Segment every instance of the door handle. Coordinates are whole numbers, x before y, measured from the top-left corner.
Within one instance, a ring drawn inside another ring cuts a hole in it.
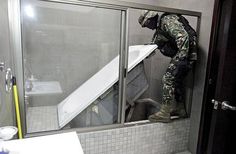
[[[221,105],[221,107],[223,110],[227,110],[228,109],[234,111],[236,111],[236,107],[234,106],[229,105],[229,102],[227,101],[223,101]]]

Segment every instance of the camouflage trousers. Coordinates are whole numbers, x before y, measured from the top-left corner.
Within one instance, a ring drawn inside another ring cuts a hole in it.
[[[184,94],[185,94],[184,90],[184,86],[183,81],[189,71],[192,67],[192,65],[188,60],[184,59],[180,60],[182,59],[175,60],[177,59],[172,59],[164,75],[162,80],[163,84],[163,104],[168,105],[174,104],[175,102],[178,103],[184,103]]]

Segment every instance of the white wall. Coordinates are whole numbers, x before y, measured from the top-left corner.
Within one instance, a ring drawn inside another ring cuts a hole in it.
[[[200,33],[199,40],[199,46],[201,50],[200,52],[195,74],[195,81],[192,106],[190,131],[189,146],[189,150],[193,153],[197,152],[196,151],[196,150],[200,120],[201,108],[202,104],[204,87],[205,75],[207,60],[210,38],[212,19],[214,3],[215,0],[187,0],[189,1],[183,0],[144,0],[146,1],[140,0],[123,0],[127,2],[132,2],[153,5],[182,9],[202,12],[202,16]]]

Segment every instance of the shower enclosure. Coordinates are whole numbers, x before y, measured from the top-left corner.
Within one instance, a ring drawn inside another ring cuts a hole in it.
[[[123,126],[125,122],[144,120],[147,116],[138,116],[139,110],[147,107],[142,106],[135,104],[136,100],[146,98],[150,98],[158,102],[159,101],[161,91],[157,90],[161,88],[159,81],[162,72],[156,68],[158,66],[163,67],[157,61],[162,62],[164,61],[156,59],[159,53],[153,56],[157,47],[156,45],[141,45],[148,43],[151,39],[153,32],[142,29],[136,30],[137,26],[137,16],[141,9],[148,9],[163,12],[170,12],[179,13],[194,17],[193,23],[198,32],[200,18],[201,14],[196,12],[134,4],[111,1],[107,2],[103,1],[99,1],[89,2],[85,1],[37,0],[24,0],[18,1],[9,0],[10,24],[10,31],[12,42],[15,68],[14,75],[16,75],[21,105],[21,112],[24,130],[24,135],[28,134],[60,130],[64,131],[68,129],[79,128],[82,130],[88,130],[110,128]],[[191,97],[193,82],[192,76],[188,77],[188,85],[187,102],[191,105]],[[147,114],[150,114],[159,109],[157,105],[154,109]],[[168,63],[168,58],[165,63]]]

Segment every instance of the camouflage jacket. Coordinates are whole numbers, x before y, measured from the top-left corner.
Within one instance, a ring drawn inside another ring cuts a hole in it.
[[[194,61],[197,60],[197,53],[196,38],[197,36],[195,30],[191,27],[186,19],[182,16],[181,15],[164,13],[160,18],[158,16],[158,13],[154,11],[147,11],[145,10],[141,15],[139,18],[139,23],[140,23],[142,27],[146,27],[150,29],[156,29],[156,33],[155,31],[153,38],[151,42],[157,44],[162,54],[169,57],[174,58],[174,56],[177,56],[177,58],[186,59]],[[157,22],[158,18],[161,21]]]
[[[173,58],[186,59],[193,60],[197,60],[196,43],[196,35],[194,36],[190,36],[190,35],[185,29],[184,25],[179,20],[179,16],[175,14],[167,14],[169,15],[164,15],[160,20],[159,26],[158,26],[153,38],[153,43],[157,44],[161,52],[165,55]]]

